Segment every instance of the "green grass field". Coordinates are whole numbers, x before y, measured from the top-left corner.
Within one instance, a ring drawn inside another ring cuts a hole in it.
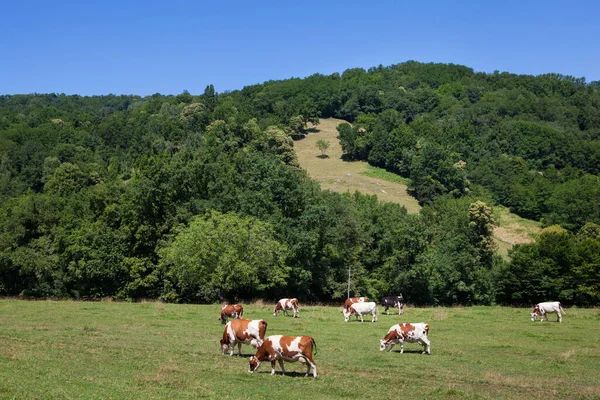
[[[528,309],[492,307],[446,308],[408,308],[403,316],[381,314],[377,323],[344,322],[338,307],[301,306],[299,319],[281,316],[273,318],[271,305],[247,304],[244,317],[269,321],[268,334],[312,335],[316,340],[318,351],[315,357],[319,373],[319,379],[305,378],[302,363],[286,364],[288,376],[269,376],[270,365],[265,364],[254,374],[248,373],[248,357],[255,352],[250,346],[242,346],[244,357],[222,356],[218,345],[224,327],[217,321],[220,305],[178,305],[148,302],[141,303],[0,300],[0,398],[152,399],[157,398],[281,399],[364,398],[382,399],[489,398],[555,398],[559,399],[600,398],[600,309],[568,309],[562,323],[530,322]],[[421,355],[419,344],[405,344],[405,354],[399,354],[397,345],[391,353],[378,351],[379,339],[397,322],[428,322],[433,355]]]

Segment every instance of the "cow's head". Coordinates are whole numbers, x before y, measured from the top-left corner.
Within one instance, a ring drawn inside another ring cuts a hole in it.
[[[539,305],[536,305],[533,309],[532,313],[531,314],[531,319],[534,323],[535,321],[537,316],[541,315],[541,311]]]
[[[384,351],[387,347],[389,343],[384,339],[380,339],[380,351]]]
[[[229,347],[228,343],[225,340],[221,339],[220,342],[222,353],[223,355],[228,351]]]
[[[261,363],[256,356],[252,356],[249,361],[249,372],[252,373],[258,369],[260,367]]]
[[[352,314],[354,314],[356,311],[351,305],[347,310],[343,310],[345,321],[346,322],[348,322]]]

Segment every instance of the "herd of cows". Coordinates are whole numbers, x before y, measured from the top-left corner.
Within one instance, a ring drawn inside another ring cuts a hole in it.
[[[257,370],[264,361],[271,361],[271,375],[275,375],[275,365],[278,361],[284,376],[285,372],[284,362],[295,362],[299,361],[306,364],[308,377],[312,368],[313,378],[317,378],[317,368],[313,358],[313,352],[316,352],[316,342],[312,336],[296,336],[274,335],[265,338],[268,323],[263,320],[255,320],[243,319],[243,308],[240,304],[222,306],[221,313],[219,320],[226,325],[220,343],[223,356],[227,351],[232,357],[236,344],[238,348],[238,355],[242,357],[241,344],[248,344],[256,348],[256,354],[249,359],[249,373]],[[393,325],[380,341],[380,351],[386,350],[391,351],[395,344],[400,344],[400,354],[404,349],[404,342],[416,342],[423,346],[423,354],[431,354],[431,348],[428,336],[429,325],[425,323],[404,323]],[[346,299],[341,310],[347,323],[354,314],[356,319],[360,318],[363,323],[363,315],[372,315],[372,322],[377,321],[377,303],[368,301],[367,297],[355,297]],[[548,320],[548,314],[557,313],[557,322],[562,322],[561,312],[565,313],[559,301],[536,304],[531,314],[532,322],[539,316]],[[273,313],[275,318],[281,311],[286,316],[290,309],[296,319],[299,315],[297,298],[283,298],[277,303]],[[403,314],[404,306],[403,297],[401,296],[385,297],[381,300],[381,304],[388,314],[390,308],[398,308],[399,314]],[[227,322],[228,318],[233,320]]]

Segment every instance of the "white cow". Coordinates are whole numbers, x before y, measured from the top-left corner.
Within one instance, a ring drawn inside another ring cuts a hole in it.
[[[377,304],[374,302],[365,302],[361,303],[355,303],[351,305],[348,309],[343,311],[345,319],[347,323],[352,315],[360,316],[361,322],[364,322],[363,315],[368,314],[372,314],[372,322],[377,321]]]
[[[430,342],[428,338],[429,325],[425,323],[415,323],[411,324],[405,323],[397,324],[392,326],[384,338],[380,340],[380,350],[383,351],[389,346],[390,346],[388,351],[391,351],[395,344],[400,344],[401,348],[400,354],[403,354],[404,345],[404,341],[411,342],[416,342],[423,345],[423,354],[430,354]]]
[[[545,316],[546,321],[548,321],[547,314],[556,313],[557,315],[557,322],[562,322],[562,317],[560,312],[565,313],[562,307],[560,302],[556,301],[557,302],[547,302],[539,303],[535,305],[531,314],[531,320],[536,321],[536,316],[541,316],[541,321],[543,322]]]

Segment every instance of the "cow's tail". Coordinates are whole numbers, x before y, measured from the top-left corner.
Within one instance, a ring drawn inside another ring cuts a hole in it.
[[[559,301],[559,307],[560,311],[564,314],[566,314],[566,313],[563,308],[561,303]]]
[[[240,311],[238,315],[238,318],[242,318],[243,314],[243,307],[240,306]]]
[[[311,342],[314,352],[315,356],[317,353],[317,347],[316,342],[313,337],[310,337]]]
[[[262,320],[259,323],[259,337],[262,341],[265,337],[268,324],[266,321]]]

